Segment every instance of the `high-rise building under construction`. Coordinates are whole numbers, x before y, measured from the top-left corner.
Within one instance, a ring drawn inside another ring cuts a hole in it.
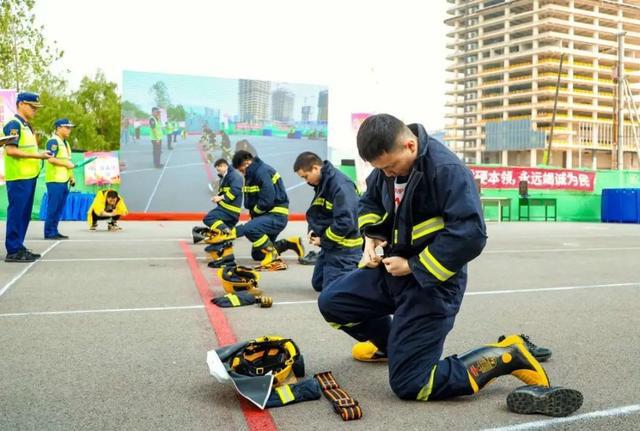
[[[551,158],[553,165],[566,167],[609,168],[616,165],[618,126],[618,97],[622,97],[625,118],[623,130],[624,166],[638,168],[640,131],[633,105],[640,109],[640,0],[446,0],[451,4],[446,22],[450,28],[449,37],[446,142],[469,163],[498,163],[506,165],[534,166],[543,162],[543,153],[550,140],[552,125],[553,131]],[[619,43],[623,45],[622,94],[618,90]]]

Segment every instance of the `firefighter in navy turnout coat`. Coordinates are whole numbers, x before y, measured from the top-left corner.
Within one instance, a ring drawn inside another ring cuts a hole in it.
[[[341,329],[359,341],[353,348],[353,358],[364,361],[388,360],[390,387],[400,398],[427,401],[474,393],[498,376],[511,374],[528,384],[549,386],[549,381],[542,367],[529,352],[519,336],[510,336],[498,343],[483,346],[459,356],[455,355],[441,359],[445,338],[452,328],[463,298],[467,281],[467,263],[479,255],[486,244],[486,230],[478,194],[470,171],[448,148],[428,136],[421,124],[406,125],[392,115],[380,114],[367,118],[358,130],[357,143],[360,156],[375,168],[367,180],[367,188],[359,207],[359,224],[365,236],[364,253],[358,269],[337,280],[319,296],[319,308],[325,319],[335,328]],[[376,247],[384,247],[384,257],[377,254]]]
[[[242,200],[243,177],[238,171],[229,166],[228,162],[222,158],[213,163],[220,178],[220,184],[218,190],[218,194],[212,198],[212,202],[217,204],[217,207],[208,212],[203,219],[203,223],[208,227],[213,229],[217,228],[224,231],[231,229],[237,224],[241,212]]]
[[[328,161],[322,161],[319,156],[311,152],[304,152],[299,155],[294,164],[294,171],[314,188],[315,192],[310,208],[305,212],[308,225],[308,237],[310,244],[319,246],[321,250],[315,265],[312,280],[312,287],[317,291],[321,291],[331,283],[345,274],[355,269],[362,256],[362,247],[363,241],[359,232],[357,218],[358,196],[356,186],[348,177],[338,170]]]
[[[247,223],[238,225],[229,231],[215,236],[211,242],[221,242],[233,240],[244,235],[252,244],[251,254],[254,260],[260,261],[262,268],[272,270],[287,269],[279,255],[286,250],[291,250],[297,254],[299,258],[305,255],[301,240],[299,237],[276,240],[277,236],[283,231],[287,224],[289,211],[289,201],[284,184],[280,175],[275,169],[247,151],[241,150],[234,154],[232,164],[244,177],[244,207],[249,210],[251,219]]]

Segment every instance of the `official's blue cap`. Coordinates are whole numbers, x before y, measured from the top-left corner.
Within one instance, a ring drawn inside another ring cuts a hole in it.
[[[75,127],[75,124],[71,123],[72,122],[68,119],[66,118],[62,118],[55,121],[54,126],[56,129],[60,127],[71,127],[69,128]]]
[[[17,95],[16,104],[17,102],[17,104],[21,102],[27,103],[35,107],[40,107],[44,106],[40,103],[40,97],[37,93],[27,92],[22,92]]]

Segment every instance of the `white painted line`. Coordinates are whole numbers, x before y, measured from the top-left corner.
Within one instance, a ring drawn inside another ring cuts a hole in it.
[[[176,306],[158,307],[136,308],[112,309],[81,310],[56,311],[38,312],[7,313],[0,314],[0,318],[5,317],[18,317],[29,316],[52,315],[66,315],[81,314],[104,313],[132,312],[143,311],[162,311],[175,310],[198,309],[204,308],[204,305],[192,305],[190,306]]]
[[[166,161],[161,173],[153,190],[150,196],[146,206],[143,212],[147,213],[151,203],[157,191],[159,185],[163,177],[165,172],[174,152],[170,152],[169,156]]]
[[[37,263],[40,259],[37,260],[29,264],[17,275],[4,286],[0,291],[0,297],[27,272],[31,267]],[[49,247],[42,253],[41,258],[45,256],[48,252],[58,245],[62,241],[57,241]],[[22,265],[21,263],[15,263],[15,265]]]
[[[155,238],[143,239],[139,238],[125,239],[120,238],[118,239],[107,239],[99,233],[93,233],[90,235],[96,235],[95,239],[70,239],[64,240],[65,243],[76,242],[98,242],[102,243],[107,242],[112,242],[116,243],[123,242],[166,242],[187,241],[191,241],[191,238]],[[50,242],[50,240],[42,240],[35,239],[31,240],[28,240],[28,242]],[[107,234],[106,230],[104,234]],[[112,235],[110,232],[108,235]],[[121,235],[119,234],[113,234],[116,235]]]
[[[306,182],[302,182],[287,188],[286,189],[287,192],[300,187],[307,184]]]
[[[109,257],[97,258],[71,258],[49,259],[42,260],[42,262],[58,262],[56,263],[65,262],[92,262],[125,261],[138,261],[155,260],[172,261],[176,260],[183,261],[187,258],[183,257],[149,257],[115,257],[107,258]]]
[[[184,261],[187,257],[160,257],[149,256],[145,257],[112,257],[90,258],[68,258],[50,259],[40,260],[43,262],[56,262],[60,263],[69,262],[98,262],[121,261],[142,261],[151,260],[174,261]],[[211,259],[206,257],[196,257],[197,260],[207,261]]]
[[[603,410],[591,412],[574,416],[537,421],[518,424],[503,427],[486,429],[482,431],[515,431],[539,429],[557,425],[593,419],[624,416],[640,412],[640,404],[635,404]]]
[[[542,292],[559,291],[576,290],[587,289],[592,289],[614,287],[640,287],[640,282],[634,282],[632,283],[626,283],[604,284],[594,285],[572,286],[567,286],[543,288],[523,289],[500,290],[488,291],[478,291],[465,293],[465,296],[484,295],[495,295],[504,294],[525,293]]]
[[[179,165],[165,166],[166,169],[177,169],[187,167],[198,166],[203,165],[203,162],[196,162],[198,163],[193,163],[183,164]],[[157,169],[155,168],[148,168],[146,169],[130,170],[121,172],[121,175],[133,173],[152,171],[157,171]]]
[[[545,253],[568,252],[580,252],[603,251],[625,251],[640,250],[640,247],[593,247],[591,248],[562,248],[540,249],[528,249],[524,250],[520,249],[494,250],[488,250],[483,252],[482,254],[503,254],[526,253]]]
[[[490,295],[526,293],[573,290],[602,288],[615,287],[640,287],[640,282],[633,283],[603,284],[598,285],[576,286],[555,287],[545,288],[524,289],[508,290],[480,291],[465,293],[465,296]],[[304,301],[274,302],[274,305],[292,305],[313,304],[317,303],[317,300],[307,300]]]
[[[317,300],[309,300],[307,301],[299,301],[279,302],[274,302],[273,305],[288,305],[307,304],[317,304]]]

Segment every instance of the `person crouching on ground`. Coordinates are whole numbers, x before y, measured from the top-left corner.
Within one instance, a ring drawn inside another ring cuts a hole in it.
[[[108,230],[111,231],[123,230],[117,223],[120,217],[126,215],[128,212],[126,205],[122,197],[114,190],[103,190],[98,192],[88,212],[87,219],[90,227],[89,229],[93,231],[97,230],[97,224],[98,220],[109,220],[108,225]]]

